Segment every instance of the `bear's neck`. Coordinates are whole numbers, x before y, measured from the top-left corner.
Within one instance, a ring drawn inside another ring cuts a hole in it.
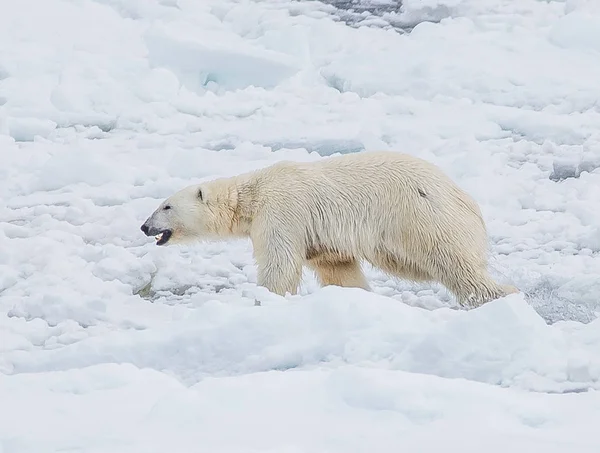
[[[256,194],[257,186],[256,182],[248,178],[244,177],[246,175],[240,175],[234,179],[232,186],[234,189],[231,195],[232,199],[231,204],[233,208],[230,230],[231,235],[235,237],[249,237],[253,218],[255,217],[257,195]]]

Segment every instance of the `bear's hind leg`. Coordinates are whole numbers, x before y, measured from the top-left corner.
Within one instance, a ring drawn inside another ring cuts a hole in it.
[[[326,286],[333,285],[343,287],[363,288],[369,292],[370,288],[357,260],[339,261],[333,261],[311,260],[308,265],[316,272],[318,279],[322,286]]]
[[[439,274],[437,280],[453,293],[461,306],[474,308],[482,305],[488,302],[513,293],[517,293],[518,289],[510,285],[503,285],[495,282],[486,270],[476,267],[463,264],[450,267],[441,266],[439,270]]]
[[[487,273],[486,276],[482,278],[482,282],[476,286],[472,286],[470,290],[462,286],[454,289],[450,288],[456,296],[459,303],[463,306],[474,308],[496,299],[518,292],[518,289],[510,285],[504,285],[496,283]]]

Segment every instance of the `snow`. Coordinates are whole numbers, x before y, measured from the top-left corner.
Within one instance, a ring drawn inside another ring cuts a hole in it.
[[[550,33],[551,42],[557,45],[565,48],[600,50],[600,16],[596,14],[592,15],[583,11],[576,10],[564,16],[555,24]]]
[[[597,1],[406,0],[400,9],[391,1],[364,1],[354,13],[342,10],[349,2],[190,0],[22,0],[2,3],[0,18],[0,417],[0,452],[209,452],[246,453],[352,452],[527,451],[594,453],[600,450],[596,428],[600,420],[600,125],[600,9]],[[243,240],[158,249],[138,228],[161,200],[187,184],[259,168],[281,160],[310,161],[367,149],[392,149],[412,153],[438,165],[479,201],[490,233],[491,272],[498,280],[518,286],[523,292],[471,310],[460,309],[441,286],[397,281],[365,265],[374,292],[319,286],[308,271],[299,295],[282,299],[257,286],[251,244]]]

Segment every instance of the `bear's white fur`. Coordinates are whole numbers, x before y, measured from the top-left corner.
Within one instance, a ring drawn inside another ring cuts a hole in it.
[[[174,244],[196,239],[217,239],[247,237],[251,239],[258,268],[258,284],[279,295],[296,294],[301,278],[303,264],[313,269],[322,285],[370,288],[360,268],[360,261],[364,260],[390,274],[407,280],[439,282],[451,291],[462,305],[475,306],[519,290],[511,286],[496,284],[487,271],[487,233],[478,205],[436,166],[418,158],[396,152],[363,152],[322,159],[312,163],[282,162],[266,168],[232,177],[219,179],[185,188],[164,201],[141,228],[148,236],[166,232],[161,243]]]

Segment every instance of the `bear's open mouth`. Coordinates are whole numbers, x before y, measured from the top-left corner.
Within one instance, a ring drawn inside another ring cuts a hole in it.
[[[163,245],[167,243],[171,237],[172,235],[172,230],[164,230],[159,233],[159,234],[155,236],[156,242],[157,240],[156,245]]]

